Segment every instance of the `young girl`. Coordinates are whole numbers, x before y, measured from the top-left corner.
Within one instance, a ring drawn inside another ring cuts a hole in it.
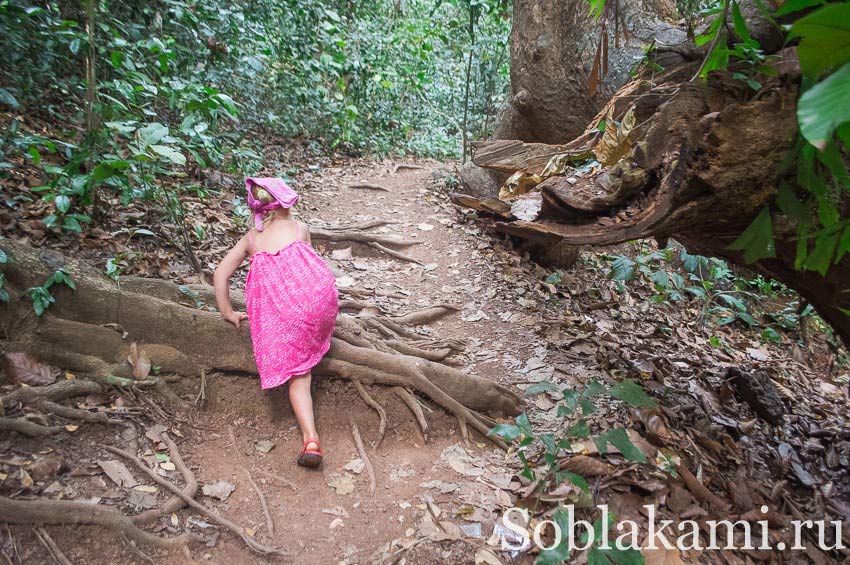
[[[329,268],[311,247],[308,227],[290,217],[290,209],[299,198],[280,178],[247,178],[246,183],[248,205],[254,215],[255,229],[250,230],[223,259],[215,271],[214,286],[219,311],[222,317],[239,328],[242,321],[249,318],[255,358],[263,390],[290,382],[289,397],[303,436],[303,448],[297,460],[298,465],[314,468],[321,464],[322,452],[315,427],[310,386],[312,369],[328,351],[338,309],[335,279]],[[230,278],[247,256],[251,261],[245,289],[247,314],[234,311],[231,305],[228,284]]]

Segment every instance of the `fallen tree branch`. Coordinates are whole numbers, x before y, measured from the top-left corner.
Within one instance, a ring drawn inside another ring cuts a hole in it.
[[[62,500],[22,500],[0,497],[0,514],[5,522],[13,524],[28,524],[63,525],[67,524],[98,525],[113,529],[134,541],[159,548],[170,549],[184,546],[194,539],[191,535],[185,534],[171,538],[163,538],[149,533],[136,527],[128,517],[113,509],[95,504]]]
[[[226,528],[242,539],[249,548],[261,554],[274,554],[288,557],[289,553],[281,549],[267,546],[248,536],[243,527],[222,516],[216,512],[207,508],[182,492],[175,485],[164,479],[148,468],[144,462],[137,457],[127,452],[112,446],[104,446],[104,449],[131,461],[155,482],[178,496],[189,506],[202,513],[213,521]]]

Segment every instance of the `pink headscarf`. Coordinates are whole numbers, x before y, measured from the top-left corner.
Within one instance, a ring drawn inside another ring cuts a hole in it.
[[[290,208],[298,201],[299,197],[282,179],[276,178],[264,178],[250,177],[246,179],[247,200],[249,208],[254,214],[254,218],[255,228],[259,231],[263,231],[262,218],[262,213],[279,208]],[[254,198],[252,188],[255,185],[267,190],[275,199],[273,203],[264,204],[260,201]]]

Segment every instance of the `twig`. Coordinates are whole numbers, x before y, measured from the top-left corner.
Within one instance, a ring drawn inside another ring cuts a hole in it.
[[[356,445],[361,459],[364,463],[370,480],[370,494],[374,494],[376,487],[376,480],[374,470],[371,462],[366,452],[363,442],[356,424],[352,422],[352,431],[354,439]]]
[[[391,192],[389,189],[381,185],[373,183],[357,183],[348,185],[348,188],[353,189],[362,189],[375,190],[387,192]]]
[[[258,496],[265,516],[269,534],[273,536],[275,533],[274,523],[268,508],[266,500],[261,490],[254,480],[249,470],[244,467],[240,467],[246,475],[249,482]]]
[[[72,564],[63,553],[49,534],[43,527],[38,527],[33,529],[38,538],[45,546],[57,562],[58,562],[62,565],[72,565]]]
[[[193,498],[196,496],[199,486],[198,482],[193,472],[186,466],[182,457],[176,445],[167,434],[162,433],[159,438],[168,446],[170,457],[176,468],[183,476],[185,485],[182,490],[184,495]],[[143,512],[132,519],[134,523],[139,524],[148,523],[155,520],[164,515],[170,514],[185,506],[183,499],[178,496],[173,496],[159,509],[153,509]]]
[[[403,169],[418,170],[424,169],[424,167],[417,165],[402,163],[396,163],[390,174],[396,174],[399,170]]]
[[[393,257],[403,261],[414,263],[419,265],[423,265],[423,263],[417,259],[404,254],[394,250],[388,248],[376,242],[368,242],[369,246],[382,252]]]
[[[207,508],[190,497],[184,494],[174,485],[161,477],[147,467],[144,462],[134,455],[112,446],[103,446],[106,450],[131,461],[155,482],[183,499],[186,504],[202,513],[213,521],[223,526],[242,539],[249,548],[261,554],[276,554],[288,557],[289,553],[281,549],[267,546],[248,536],[243,527]]]
[[[353,384],[358,393],[366,404],[377,412],[379,416],[379,436],[377,440],[373,445],[373,449],[377,449],[382,442],[385,436],[387,420],[385,409],[376,401],[368,393],[360,381],[356,379],[352,379]]]
[[[713,493],[700,482],[682,463],[676,466],[676,470],[683,480],[685,484],[695,497],[701,501],[708,504],[712,507],[718,510],[728,509],[729,505]]]

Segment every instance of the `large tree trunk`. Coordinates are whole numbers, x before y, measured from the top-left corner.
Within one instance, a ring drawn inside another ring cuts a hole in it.
[[[5,331],[4,351],[25,351],[42,361],[73,372],[100,376],[129,376],[130,369],[126,362],[131,342],[141,343],[154,365],[159,365],[163,373],[195,376],[203,370],[233,371],[257,374],[247,326],[239,333],[216,313],[203,307],[215,303],[210,289],[187,289],[163,280],[126,278],[117,284],[92,267],[45,249],[36,249],[6,240],[0,246],[10,260],[1,266],[11,300],[0,308],[0,320]],[[451,307],[438,306],[405,316],[366,315],[373,308],[354,300],[343,300],[343,309],[362,310],[358,316],[340,313],[330,351],[314,372],[363,383],[408,387],[427,396],[457,416],[459,420],[485,434],[495,420],[478,412],[514,415],[520,413],[521,399],[514,391],[486,379],[454,369],[442,362],[460,348],[456,342],[426,339],[405,327],[422,324],[454,311]],[[32,302],[23,295],[28,288],[41,285],[58,269],[66,270],[77,287],[74,291],[62,285],[51,288],[57,300],[40,319],[32,313]],[[237,304],[243,299],[237,295],[233,300]]]

